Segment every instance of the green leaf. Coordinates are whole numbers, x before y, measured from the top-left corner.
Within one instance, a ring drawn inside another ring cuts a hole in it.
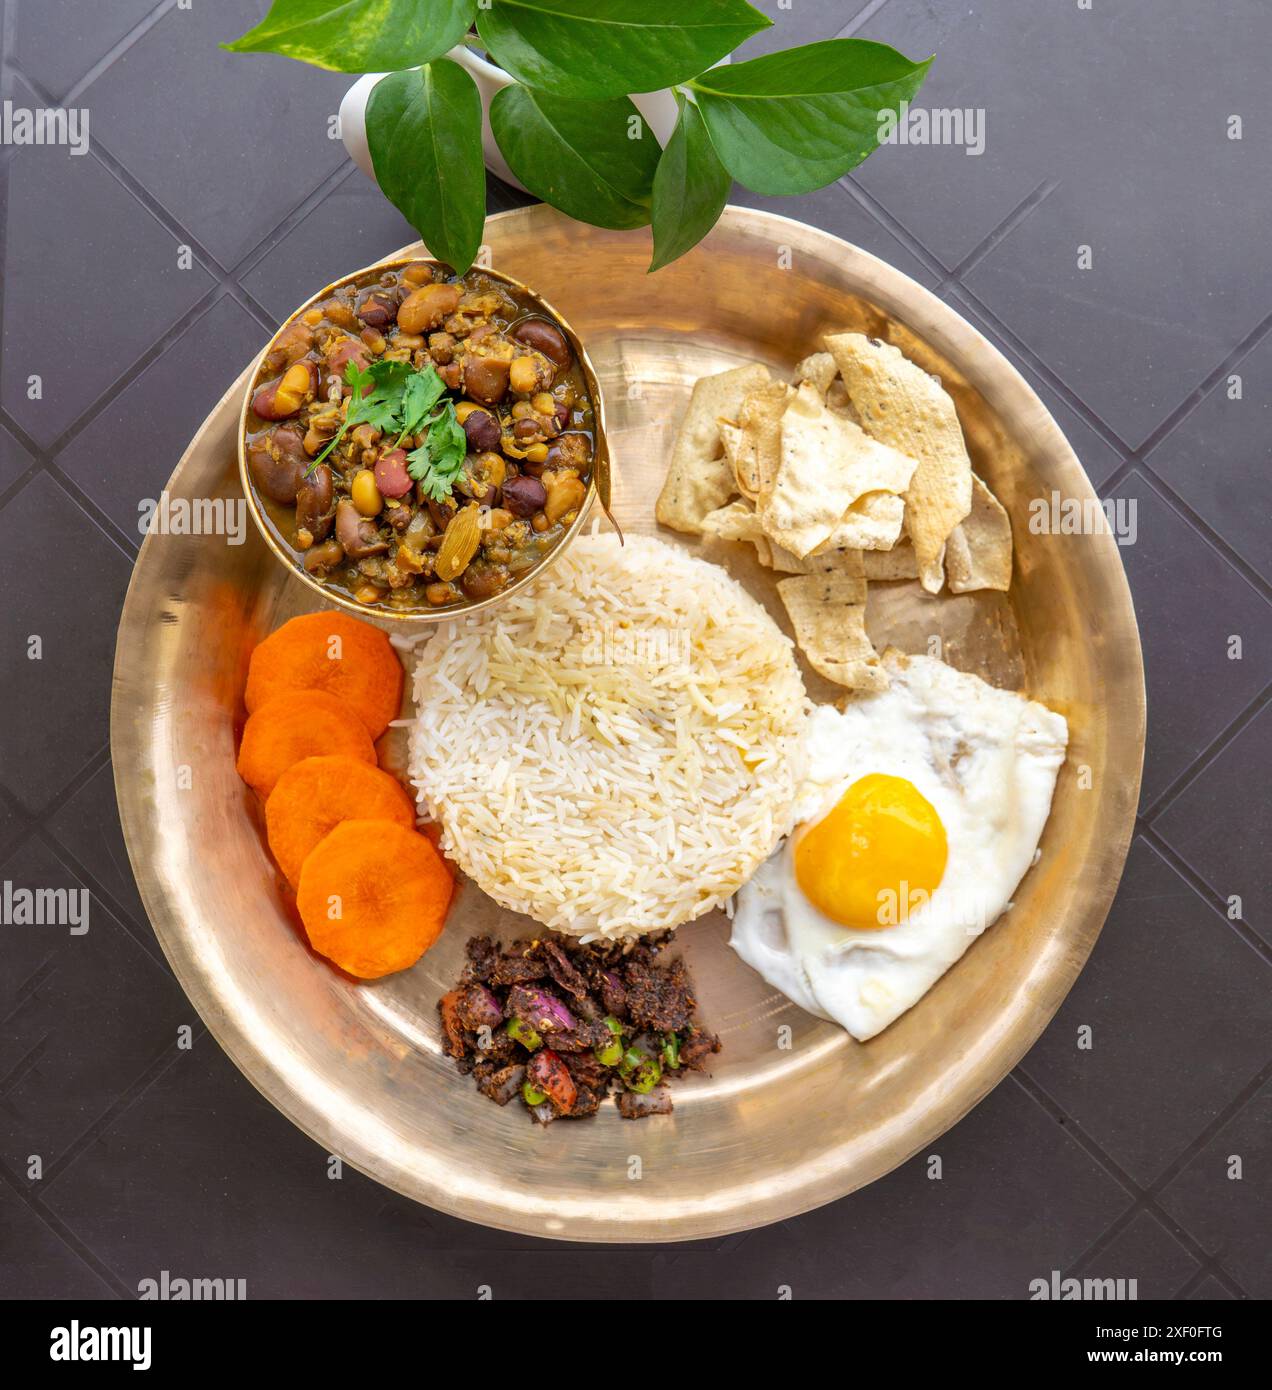
[[[481,140],[481,99],[473,77],[451,60],[441,58],[418,69],[392,73],[373,87],[366,114],[367,137],[376,177],[381,189],[417,230],[432,254],[462,273],[470,267],[480,247],[485,218],[485,173]]]
[[[330,70],[355,73],[392,70],[431,62],[458,44],[472,23],[478,0],[275,0],[265,20],[239,38],[220,47],[233,52],[274,52]]]
[[[447,400],[429,422],[429,430],[424,442],[408,454],[408,472],[415,481],[421,484],[426,494],[437,501],[444,500],[462,471],[467,452],[467,437],[457,418],[453,401]]]
[[[403,396],[399,423],[400,429],[399,444],[402,436],[418,434],[425,421],[447,389],[435,368],[430,365],[415,372],[406,384]]]
[[[496,0],[491,7],[479,7],[477,23],[480,36],[496,62],[524,84],[555,95],[578,98],[606,98],[656,90],[695,77],[772,22],[743,0]]]
[[[375,362],[364,372],[359,371],[354,363],[347,364],[356,372],[356,377],[346,376],[353,390],[346,418],[347,425],[368,423],[386,434],[396,429],[401,416],[403,402],[408,383],[415,371],[410,363],[392,360],[380,360]]]
[[[409,363],[393,360],[378,360],[363,371],[354,361],[347,362],[344,376],[351,389],[351,396],[344,420],[339,430],[306,471],[306,477],[333,451],[352,427],[364,423],[372,424],[383,433],[390,433],[398,429],[405,416],[408,400],[421,389],[417,383],[422,380],[431,391],[430,375],[437,380],[439,388],[445,389],[432,366],[417,372]]]
[[[686,253],[714,227],[727,201],[733,181],[716,154],[702,117],[694,103],[678,96],[680,108],[677,124],[658,164],[653,187],[652,214],[654,253],[650,271],[655,271]]]
[[[491,123],[498,145],[516,176],[531,192],[575,219],[606,228],[625,229],[646,225],[650,220],[650,202],[660,150],[656,140],[629,98],[590,102],[560,98],[513,84],[496,93],[491,108]]]
[[[778,195],[806,193],[829,184],[865,159],[878,144],[881,113],[915,97],[932,59],[917,64],[885,45],[854,39],[834,39],[712,70],[691,83],[717,154],[734,178],[757,193]]]

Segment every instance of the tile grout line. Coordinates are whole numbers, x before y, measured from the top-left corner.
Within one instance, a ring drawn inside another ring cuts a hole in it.
[[[44,846],[61,866],[89,890],[90,894],[151,959],[164,971],[169,971],[166,959],[158,945],[153,928],[143,933],[133,917],[101,883],[100,879],[81,864],[45,823],[41,821],[29,838]]]
[[[1068,1266],[1070,1270],[1078,1270],[1089,1266],[1131,1222],[1139,1210],[1154,1215],[1190,1257],[1199,1262],[1210,1259],[1204,1247],[1183,1225],[1160,1208],[1155,1196],[1162,1186],[1161,1176],[1147,1188],[1142,1188],[1029,1073],[1023,1064],[1018,1064],[1009,1075],[1053,1120],[1061,1124],[1067,1134],[1132,1197],[1132,1205],[1118,1216],[1102,1234]],[[1202,1135],[1185,1149],[1176,1163],[1195,1156],[1209,1136],[1209,1130],[1203,1130]],[[1246,1297],[1244,1289],[1224,1271],[1225,1276],[1241,1296]],[[1246,1104],[1243,1099],[1233,1110],[1234,1116]],[[1173,1165],[1165,1171],[1172,1176],[1177,1171]]]
[[[118,1277],[62,1220],[46,1209],[40,1197],[34,1196],[5,1165],[0,1164],[0,1180],[7,1183],[14,1194],[33,1215],[37,1217],[62,1245],[69,1251],[109,1289],[113,1290],[121,1300],[136,1297]]]
[[[4,1015],[0,1016],[0,1024],[7,1024],[21,1009],[29,998],[57,969],[53,956],[49,955],[17,985],[13,998],[13,1005]]]
[[[37,811],[28,811],[22,801],[6,786],[0,785],[0,791],[12,809],[25,824],[25,833],[21,834],[6,853],[6,859],[32,836],[44,818],[63,808],[109,760],[110,748],[108,740],[84,761],[82,766],[55,795]]]
[[[100,77],[111,67],[171,10],[175,7],[177,0],[160,0],[159,5],[134,25],[116,44],[70,87],[56,104],[64,107],[75,101]]]
[[[1272,330],[1272,313],[1269,313],[1202,379],[1176,408],[1146,437],[1137,450],[1137,456],[1144,460],[1179,427],[1231,372],[1233,368],[1254,352]]]
[[[7,1073],[0,1077],[0,1097],[7,1097],[9,1093],[36,1064],[47,1049],[50,1035],[46,1031],[14,1065]],[[30,995],[24,995],[13,1011],[6,1015],[5,1022],[18,1010]],[[35,988],[46,979],[51,972],[35,972],[40,976]]]
[[[191,1048],[184,1052],[170,1043],[151,1061],[125,1090],[65,1148],[47,1168],[42,1181],[50,1188],[67,1169],[77,1161],[98,1137],[135,1104],[174,1067],[193,1054],[193,1043],[212,1036],[191,1004],[196,1024],[191,1033]]]
[[[1211,887],[1201,875],[1152,827],[1142,827],[1136,832],[1178,875],[1245,945],[1272,967],[1272,948],[1244,918],[1233,919],[1228,916],[1226,900],[1222,894]]]
[[[1059,184],[1054,180],[1044,181],[983,238],[954,268],[948,269],[893,213],[848,175],[838,181],[880,225],[922,261],[930,261],[929,272],[939,267],[940,275],[934,294],[950,289],[965,307],[968,298],[975,307],[970,311],[1011,341],[1013,347],[1084,422],[1112,446],[1122,461],[1118,472],[1137,461],[1153,472],[1147,457],[1205,401],[1222,380],[1272,332],[1272,312],[1254,326],[1151,432],[1136,448],[1129,445],[1029,346],[965,284],[961,278],[1002,242]]]
[[[278,246],[294,230],[319,206],[358,171],[351,158],[347,159],[325,178],[285,215],[279,223],[268,232],[231,267],[229,274],[238,280],[254,271]]]
[[[999,222],[948,274],[933,292],[939,295],[944,289],[960,284],[962,276],[968,273],[1009,236],[1016,231],[1059,186],[1058,180],[1050,179],[1043,181]]]
[[[974,305],[973,313],[1030,363],[1081,419],[1110,445],[1122,461],[1099,490],[1103,496],[1116,487],[1138,466],[1148,485],[1233,569],[1267,601],[1272,603],[1272,587],[1243,557],[1196,513],[1154,470],[1146,457],[1207,398],[1230,369],[1253,351],[1272,329],[1272,313],[1252,330],[1136,450],[1129,447],[1068,385],[958,278],[1019,226],[1058,185],[1044,181],[951,270],[945,272],[943,264],[897,217],[847,175],[838,181],[878,223],[921,260],[944,271],[941,288],[948,287],[961,306]],[[1197,772],[1196,761],[1181,776],[1189,778]]]
[[[870,0],[866,7],[862,10],[840,30],[833,37],[840,38],[849,37],[855,33],[887,4],[889,0]]]
[[[213,285],[168,328],[161,333],[124,373],[83,410],[81,414],[48,445],[45,454],[50,464],[121,396],[187,332],[206,316],[227,295],[224,286],[219,283]]]
[[[356,166],[347,158],[283,216],[279,223],[250,248],[232,267],[225,267],[185,226],[136,179],[122,162],[96,140],[92,141],[92,154],[102,168],[124,187],[179,245],[188,245],[202,268],[215,282],[165,333],[156,345],[146,351],[44,450],[24,434],[26,450],[47,466],[95,417],[103,413],[117,396],[123,393],[152,362],[220,298],[229,295],[270,334],[277,327],[274,316],[241,284],[238,277],[253,270],[277,244],[354,172]],[[53,101],[40,86],[15,68],[14,72],[43,100]],[[13,488],[0,495],[0,509],[20,490]]]
[[[1146,460],[1136,459],[1136,463],[1152,490],[1200,535],[1203,540],[1267,602],[1272,603],[1272,585],[1221,536],[1167,483],[1156,474]]]
[[[995,313],[963,281],[950,287],[952,296],[975,317],[981,318],[1026,363],[1073,412],[1124,460],[1130,459],[1134,452],[1130,445],[1070,387],[1047,362]]]
[[[1196,755],[1194,759],[1157,797],[1149,806],[1139,813],[1137,818],[1144,828],[1155,828],[1155,823],[1190,785],[1226,751],[1228,747],[1258,716],[1272,698],[1272,681],[1247,706]]]
[[[950,274],[950,269],[911,232],[908,227],[892,214],[855,179],[850,172],[837,180],[837,185],[852,197],[883,229],[887,231],[901,244],[939,281]]]
[[[1272,314],[1242,345],[1241,353],[1224,360],[1221,370],[1205,378],[1210,384],[1199,397],[1195,390],[1137,450],[1129,447],[1067,387],[1058,376],[961,282],[951,279],[949,286],[962,308],[969,298],[975,307],[970,312],[1009,341],[1016,352],[1025,358],[1086,424],[1104,437],[1106,443],[1119,455],[1121,462],[1097,490],[1103,496],[1122,484],[1132,471],[1138,470],[1161,499],[1180,515],[1223,560],[1272,604],[1272,586],[1239,552],[1205,521],[1152,467],[1147,456],[1205,400],[1231,366],[1243,359],[1272,328]]]

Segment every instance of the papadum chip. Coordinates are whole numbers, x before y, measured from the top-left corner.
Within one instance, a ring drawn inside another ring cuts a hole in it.
[[[791,388],[783,382],[770,382],[750,390],[744,398],[739,413],[741,437],[735,464],[735,477],[739,491],[754,502],[771,488],[780,460],[781,422]]]
[[[1006,511],[978,476],[973,475],[973,495],[971,512],[950,535],[946,545],[945,566],[948,586],[953,594],[984,589],[1008,591],[1012,573],[1012,533]]]
[[[838,572],[796,576],[778,581],[777,588],[795,631],[796,642],[814,669],[830,680],[849,689],[875,691],[885,688],[889,681],[865,629],[867,583],[861,575]]]
[[[714,536],[720,539],[752,542],[765,537],[757,514],[746,500],[739,498],[703,518],[701,530],[704,535]]]
[[[825,398],[838,373],[838,368],[832,355],[828,352],[823,351],[811,354],[800,361],[795,367],[795,375],[798,382],[808,382],[815,386],[821,396]]]
[[[836,525],[827,540],[821,543],[813,553],[849,548],[868,551],[888,551],[895,546],[901,534],[904,517],[904,502],[900,496],[887,492],[870,492],[857,499]]]
[[[917,463],[911,458],[874,440],[850,420],[827,409],[814,384],[805,381],[789,401],[781,421],[781,458],[772,489],[757,504],[761,519],[769,538],[802,558],[830,540],[836,546],[888,548],[899,535],[903,506],[900,495],[908,488]],[[893,493],[892,503],[865,503],[852,514],[858,499]]]
[[[736,419],[747,391],[769,380],[768,370],[762,363],[752,363],[697,380],[672,453],[671,463],[654,511],[660,524],[685,532],[699,534],[703,517],[723,506],[738,491],[732,466],[725,454],[719,426],[719,418]]]
[[[906,494],[906,523],[916,553],[920,582],[930,592],[937,593],[944,583],[943,558],[947,537],[972,509],[971,466],[953,401],[938,382],[889,344],[853,332],[825,337],[865,431],[875,439],[916,459],[918,464]]]
[[[746,444],[746,437],[739,424],[735,421],[722,417],[717,421],[724,455],[732,470],[736,481],[739,470],[739,456]]]
[[[911,542],[903,536],[892,549],[864,552],[864,572],[868,581],[881,582],[918,579],[917,559]]]

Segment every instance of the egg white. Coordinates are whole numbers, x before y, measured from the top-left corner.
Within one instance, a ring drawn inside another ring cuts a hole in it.
[[[916,899],[904,921],[874,930],[848,928],[821,913],[805,896],[795,879],[793,847],[797,834],[788,838],[737,895],[731,941],[734,950],[774,987],[813,1014],[839,1023],[859,1041],[873,1037],[916,1003],[963,953],[1010,905],[1012,895],[1034,860],[1069,737],[1065,719],[1047,708],[927,657],[908,657],[889,652],[884,661],[891,685],[881,693],[854,701],[841,712],[827,705],[813,711],[806,742],[807,770],[793,809],[797,829],[820,821],[861,776],[884,774],[908,779],[936,810],[946,831],[949,858],[940,884],[926,900]]]

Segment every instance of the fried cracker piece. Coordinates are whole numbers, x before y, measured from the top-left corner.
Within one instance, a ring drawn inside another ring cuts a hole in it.
[[[791,390],[784,382],[769,382],[748,392],[743,401],[739,413],[740,440],[735,463],[735,477],[738,489],[744,496],[756,501],[771,489],[780,461],[781,422]]]
[[[663,525],[692,534],[700,534],[703,517],[725,505],[737,491],[733,469],[724,451],[719,422],[720,418],[735,419],[748,390],[769,380],[769,370],[758,361],[701,379],[695,383],[688,408],[677,437],[668,471],[655,508],[657,520]]]
[[[918,579],[917,559],[912,544],[907,537],[902,537],[892,549],[866,552],[864,556],[864,570],[867,580],[882,582]]]
[[[829,680],[852,690],[877,691],[887,687],[889,680],[866,633],[865,620],[867,586],[863,576],[848,573],[834,572],[794,576],[777,582],[778,591],[794,626],[796,641],[813,668]]]
[[[906,494],[906,524],[914,546],[920,581],[927,591],[937,593],[944,583],[943,556],[950,533],[970,512],[972,504],[971,465],[953,401],[938,381],[886,343],[854,333],[827,335],[824,345],[833,355],[864,429],[874,438],[916,459],[918,464]]]
[[[973,475],[973,496],[971,512],[950,535],[946,548],[945,565],[948,587],[954,594],[983,589],[1007,591],[1010,586],[1012,571],[1012,533],[1006,511],[978,476]]]
[[[827,408],[811,382],[804,382],[788,403],[781,421],[781,458],[773,487],[757,503],[761,521],[770,539],[801,559],[829,542],[836,547],[889,548],[899,536],[903,509],[902,497],[917,467],[916,460],[870,438],[858,425]],[[891,493],[891,503],[882,499]]]

